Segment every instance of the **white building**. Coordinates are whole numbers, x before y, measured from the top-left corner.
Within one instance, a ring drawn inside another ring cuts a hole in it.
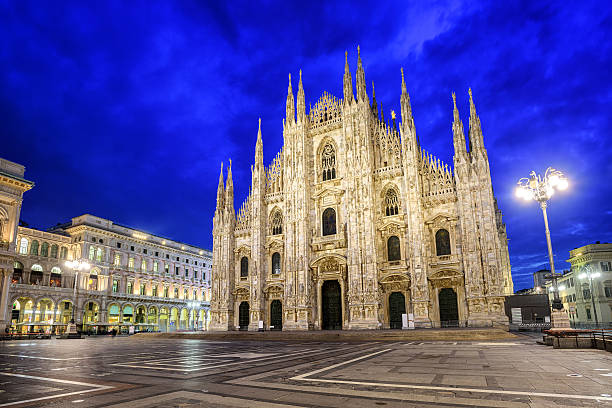
[[[469,146],[453,95],[452,122],[446,138],[454,147],[453,163],[448,165],[426,150],[419,140],[402,70],[399,117],[391,112],[392,122],[386,121],[373,92],[368,96],[363,65],[359,55],[355,83],[346,58],[343,81],[343,100],[325,92],[307,112],[301,71],[296,100],[289,80],[283,131],[284,145],[269,166],[264,166],[261,121],[256,141],[250,193],[236,212],[231,167],[225,180],[221,171],[213,231],[213,268],[211,314],[211,330],[258,330],[261,323],[267,328],[293,330],[402,328],[402,314],[413,316],[416,327],[508,325],[504,310],[505,296],[513,292],[505,226],[492,189],[489,158],[470,89]]]
[[[71,319],[85,331],[105,331],[115,328],[125,332],[132,326],[137,330],[206,330],[209,321],[210,281],[212,255],[210,251],[113,223],[109,220],[86,214],[48,231],[19,227],[17,231],[14,265],[8,299],[11,306],[10,325],[20,332],[35,330],[62,332]],[[67,260],[81,259],[90,264],[89,270],[75,271],[66,265]]]
[[[596,323],[604,327],[612,327],[612,243],[596,243],[583,246],[570,251],[570,257],[568,261],[571,265],[571,270],[558,279],[559,294],[573,327],[592,327]],[[553,295],[550,282],[547,286],[549,293],[549,297],[552,303]],[[592,279],[587,278],[590,272]]]

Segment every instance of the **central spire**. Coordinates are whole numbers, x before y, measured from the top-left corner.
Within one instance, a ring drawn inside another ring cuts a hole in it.
[[[401,104],[401,108],[402,122],[409,126],[412,126],[413,119],[412,114],[410,99],[407,89],[405,81],[403,67],[401,69],[401,83],[402,91],[400,100]]]
[[[352,80],[349,67],[348,60],[348,51],[345,51],[345,70],[343,80],[344,101],[346,104],[350,104],[354,102],[354,98],[352,86]]]

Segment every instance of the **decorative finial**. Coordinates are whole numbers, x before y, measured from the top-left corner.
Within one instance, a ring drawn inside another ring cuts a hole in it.
[[[345,62],[348,63],[348,52],[349,51],[345,50]]]
[[[452,93],[452,97],[454,106],[456,109],[456,95],[453,91]]]
[[[289,79],[289,83],[291,83],[291,73],[288,74]]]
[[[261,131],[261,118],[259,118],[258,123],[259,121],[258,130]]]
[[[404,81],[404,74],[403,67],[400,68],[401,70],[402,81]]]
[[[472,99],[472,92],[471,87],[469,87],[468,91],[470,99]]]
[[[372,86],[373,98],[375,98],[375,94],[374,81],[372,81]]]
[[[232,164],[232,160],[230,157],[229,159],[229,169],[231,169]]]
[[[299,73],[300,80],[301,82],[302,75],[302,71],[300,68]]]
[[[360,47],[361,46],[357,45],[358,55],[359,57],[360,53]]]
[[[393,110],[391,110],[391,116],[392,120],[395,120],[396,116],[395,111]]]

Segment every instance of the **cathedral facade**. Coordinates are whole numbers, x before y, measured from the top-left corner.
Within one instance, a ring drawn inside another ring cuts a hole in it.
[[[359,55],[354,89],[347,59],[343,79],[343,100],[326,93],[307,112],[301,73],[295,102],[290,75],[283,132],[284,145],[268,167],[264,166],[261,121],[257,135],[250,193],[236,213],[230,160],[225,182],[222,165],[217,194],[217,206],[213,221],[213,257],[210,330],[302,330],[402,328],[408,315],[417,327],[474,326],[505,326],[504,296],[513,293],[506,232],[493,192],[488,158],[480,123],[470,90],[469,149],[453,95],[452,139],[454,146],[453,167],[445,164],[420,146],[402,70],[401,84],[401,121],[386,122],[372,90],[372,100],[368,95],[362,62]]]

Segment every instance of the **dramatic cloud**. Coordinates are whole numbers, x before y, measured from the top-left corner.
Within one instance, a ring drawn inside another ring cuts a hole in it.
[[[344,52],[347,48],[353,73],[356,66],[356,44],[361,46],[370,97],[372,79],[388,118],[390,109],[398,110],[400,90],[399,67],[404,66],[419,136],[423,147],[452,164],[451,91],[457,91],[460,111],[467,129],[467,90],[471,85],[484,130],[495,191],[507,222],[516,288],[530,286],[531,272],[547,265],[543,225],[538,205],[519,202],[512,195],[516,181],[534,169],[541,173],[549,165],[567,172],[572,184],[570,190],[552,198],[549,213],[557,269],[567,269],[568,250],[594,241],[611,242],[612,152],[611,9],[603,2],[557,3],[543,2],[413,2],[374,2],[357,6],[355,2],[307,2],[295,7],[285,2],[117,2],[109,1],[87,7],[82,3],[0,2],[0,74],[1,156],[27,166],[27,177],[37,183],[26,195],[21,218],[42,229],[86,212],[193,244],[209,247],[220,161],[233,158],[237,208],[247,194],[259,116],[262,120],[266,163],[280,150],[288,72],[293,73],[295,88],[298,70],[302,68],[307,104],[314,104],[324,90],[341,97]]]

